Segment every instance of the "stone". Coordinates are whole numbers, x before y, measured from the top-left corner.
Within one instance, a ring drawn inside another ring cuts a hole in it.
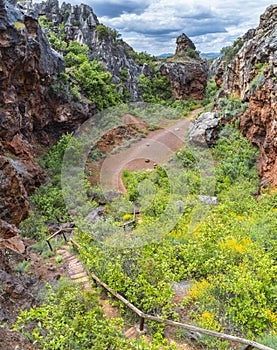
[[[217,128],[219,124],[220,120],[220,118],[218,118],[217,114],[213,112],[205,112],[207,113],[202,113],[199,117],[199,118],[191,122],[189,126],[189,138],[190,142],[196,143],[196,144],[205,146],[213,144],[215,142],[217,135]]]
[[[93,223],[100,218],[103,217],[104,211],[105,213],[105,208],[101,207],[99,207],[95,209],[90,213],[88,213],[90,214],[86,216],[86,220],[91,223]]]
[[[203,195],[199,195],[198,197],[201,203],[203,203],[207,205],[217,205],[219,204],[218,199],[216,196],[209,196]]]
[[[170,83],[171,88],[174,99],[178,100],[182,99],[185,100],[191,98],[198,100],[202,100],[204,96],[206,88],[208,75],[208,65],[206,61],[202,60],[196,60],[190,59],[189,61],[179,62],[170,61],[170,58],[169,61],[165,62],[160,65],[160,71],[163,76],[165,76]]]
[[[254,144],[260,149],[260,156],[258,166],[261,183],[264,187],[270,184],[277,186],[277,130],[276,126],[277,108],[277,86],[276,82],[277,74],[277,4],[269,6],[261,16],[259,26],[255,29],[249,30],[242,38],[242,46],[227,66],[222,63],[218,65],[216,76],[217,85],[222,87],[220,95],[222,97],[232,94],[238,96],[245,102],[249,102],[249,107],[246,111],[240,118],[240,128],[243,134]],[[257,83],[253,83],[256,77]]]
[[[6,240],[16,236],[19,235],[19,231],[17,227],[14,225],[10,224],[5,221],[0,219],[0,239]]]
[[[176,41],[177,45],[175,56],[170,57],[164,62],[160,64],[160,73],[167,78],[170,83],[174,99],[179,100],[192,98],[196,100],[202,100],[204,96],[206,88],[209,70],[209,67],[206,61],[201,59],[195,50],[196,48],[192,41],[183,33],[182,35],[178,37]],[[189,50],[195,51],[195,57],[191,57]]]
[[[95,104],[84,101],[75,101],[71,104],[71,99],[65,91],[53,91],[52,83],[54,78],[65,71],[65,63],[63,58],[56,52],[52,50],[38,22],[35,12],[24,8],[23,3],[18,4],[13,0],[0,0],[0,17],[2,26],[0,38],[0,79],[1,83],[0,102],[0,218],[8,223],[17,225],[26,218],[30,207],[28,197],[38,186],[45,182],[47,176],[37,163],[36,158],[43,147],[51,145],[57,141],[63,133],[73,131],[88,118],[95,114]],[[57,11],[57,6],[52,1],[53,12]],[[18,28],[13,23],[20,22],[22,27]],[[27,6],[32,7],[29,1]]]
[[[10,224],[5,221],[0,219],[0,247],[4,250],[8,248],[9,249],[18,253],[23,254],[25,251],[25,245],[22,240],[20,236],[20,232],[15,225]]]
[[[187,53],[189,49],[193,50],[197,49],[196,48],[193,42],[188,38],[186,34],[183,33],[183,34],[179,36],[176,40],[177,47],[176,48],[176,55],[181,54]]]
[[[0,215],[0,219],[9,223],[17,225],[28,216],[29,207],[28,196],[23,184],[16,171],[7,157],[0,155]]]
[[[16,279],[8,273],[0,269],[0,284],[2,284],[2,290],[13,298],[16,299],[20,298],[23,294],[25,291],[25,289],[23,285]]]

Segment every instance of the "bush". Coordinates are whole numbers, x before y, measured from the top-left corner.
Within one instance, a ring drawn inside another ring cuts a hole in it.
[[[240,38],[238,38],[233,44],[233,45],[225,47],[221,49],[221,53],[223,56],[226,63],[229,63],[235,56],[239,51],[243,45],[243,40]]]
[[[103,312],[99,304],[98,295],[94,292],[90,291],[86,292],[63,279],[55,289],[48,286],[48,291],[45,302],[39,307],[32,308],[28,311],[22,311],[14,328],[20,331],[43,350],[68,349],[106,349],[110,348],[121,349],[129,349],[131,341],[125,340],[120,330],[123,322],[119,319],[108,320],[104,317]]]
[[[119,39],[121,35],[115,30],[105,26],[106,25],[100,24],[97,26],[96,26],[95,30],[98,34],[99,39],[102,40],[103,40],[109,37],[110,36],[115,40]]]

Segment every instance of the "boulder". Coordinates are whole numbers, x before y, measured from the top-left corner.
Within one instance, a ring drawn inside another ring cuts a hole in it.
[[[214,143],[216,139],[217,135],[217,128],[220,122],[220,118],[218,118],[217,114],[213,112],[205,112],[207,113],[202,113],[199,117],[199,118],[191,122],[189,126],[189,138],[190,142],[196,143],[196,144],[205,146],[206,145],[210,145]]]

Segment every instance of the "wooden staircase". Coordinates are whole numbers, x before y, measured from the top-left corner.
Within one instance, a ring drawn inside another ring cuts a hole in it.
[[[83,265],[81,260],[78,258],[74,252],[70,251],[71,244],[68,242],[55,252],[56,254],[61,256],[66,268],[68,276],[73,282],[82,284],[84,290],[92,290],[91,282],[90,281],[89,276],[86,271]],[[112,318],[120,317],[120,313],[118,309],[110,304],[108,298],[100,297],[100,303],[106,317],[111,319]],[[139,325],[127,329],[124,333],[124,336],[128,339],[138,339],[140,335],[144,334],[146,332],[139,332]]]
[[[89,280],[89,277],[81,261],[76,255],[73,251],[72,253],[69,248],[71,247],[70,243],[67,243],[64,245],[59,249],[58,249],[56,253],[61,256],[63,261],[66,266],[68,277],[73,281],[77,283],[81,283],[82,284],[84,289],[86,290],[90,290],[92,289],[91,284]]]
[[[198,332],[201,334],[205,334],[233,342],[248,345],[244,350],[253,349],[255,348],[263,350],[274,350],[274,349],[251,340],[209,330],[198,327],[193,325],[181,323],[157,317],[147,314],[145,314],[140,310],[119,294],[114,291],[106,284],[91,272],[91,278],[117,299],[124,303],[131,310],[140,317],[140,325],[129,328],[124,332],[124,336],[128,339],[138,339],[140,335],[145,334],[144,321],[147,320],[154,321],[158,323],[166,324],[168,326],[182,328],[194,332]],[[92,290],[89,276],[82,263],[75,253],[69,250],[72,244],[66,241],[66,244],[56,251],[56,254],[60,255],[66,267],[68,276],[75,282],[83,285],[84,290]],[[111,305],[108,298],[100,298],[100,302],[105,315],[108,318],[118,317],[119,313],[119,310]],[[190,350],[194,348],[186,344],[178,344],[178,349]],[[50,239],[55,237],[58,234],[63,230],[59,230],[53,235],[47,239],[50,249],[53,250],[50,243]],[[71,241],[79,248],[78,242]],[[151,342],[151,340],[146,336],[147,341]],[[167,339],[171,342],[171,339]]]

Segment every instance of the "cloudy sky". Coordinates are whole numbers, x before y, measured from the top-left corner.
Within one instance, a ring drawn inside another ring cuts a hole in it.
[[[100,22],[117,30],[122,34],[122,38],[134,48],[138,52],[145,51],[151,54],[158,55],[164,53],[174,53],[176,45],[176,38],[183,32],[189,36],[195,44],[198,50],[202,52],[219,52],[222,47],[232,44],[235,39],[242,35],[250,28],[254,28],[258,25],[260,16],[272,2],[264,0],[226,0],[222,1],[216,0],[132,0],[128,1],[122,0],[82,0],[82,2],[89,4],[93,9]],[[72,0],[69,2],[77,4],[81,2],[81,0]]]

